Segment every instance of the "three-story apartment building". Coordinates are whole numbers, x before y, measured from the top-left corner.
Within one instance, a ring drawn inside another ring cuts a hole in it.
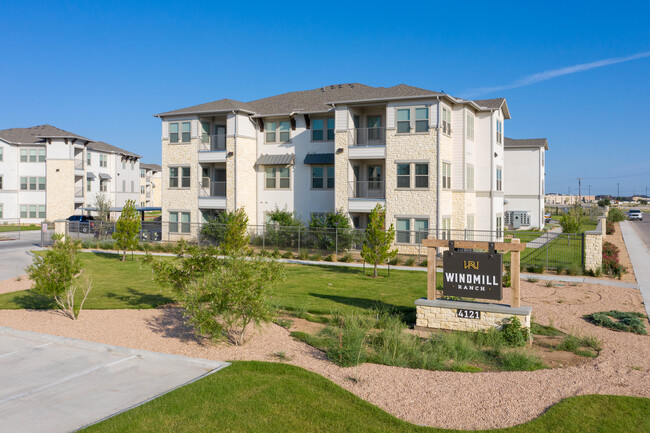
[[[110,201],[113,208],[122,208],[127,200],[133,200],[137,207],[140,203],[140,161],[141,156],[104,142],[95,141],[88,144],[86,152],[86,204],[90,209],[95,205],[97,194],[104,194]]]
[[[162,199],[162,177],[161,166],[157,164],[148,164],[140,163],[140,207],[161,207]]]
[[[378,203],[386,207],[387,222],[397,225],[397,244],[414,245],[419,242],[419,232],[453,229],[498,230],[503,227],[504,120],[511,118],[505,99],[467,101],[443,93],[402,85],[386,88],[352,83],[287,93],[246,103],[225,99],[156,115],[162,120],[163,221],[170,221],[174,236],[193,235],[192,223],[202,222],[219,211],[244,207],[252,224],[264,224],[267,213],[277,208],[291,210],[307,222],[312,214],[339,210],[348,214],[356,227],[365,227],[369,213]]]

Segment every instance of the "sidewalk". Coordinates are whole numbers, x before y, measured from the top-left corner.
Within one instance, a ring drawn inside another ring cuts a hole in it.
[[[627,221],[619,223],[621,230],[635,274],[644,302],[647,314],[650,316],[650,255],[637,234]]]

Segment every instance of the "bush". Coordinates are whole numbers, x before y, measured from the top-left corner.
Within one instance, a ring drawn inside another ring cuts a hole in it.
[[[352,256],[348,253],[345,254],[339,258],[338,259],[339,262],[345,262],[343,263],[351,262],[353,261]]]
[[[611,222],[611,223],[624,221],[625,219],[625,215],[620,208],[611,208],[607,216],[607,222]]]
[[[602,207],[609,206],[611,203],[612,202],[608,199],[602,199],[598,201],[598,206]]]
[[[499,354],[499,361],[503,370],[512,371],[532,371],[544,368],[545,367],[540,358],[534,355],[527,354],[520,351],[510,351]]]
[[[286,251],[286,252],[282,254],[282,258],[287,259],[292,259],[293,257],[293,256],[292,252],[288,251]]]
[[[248,218],[243,207],[232,212],[224,211],[219,213],[202,226],[200,233],[201,237],[219,246],[222,254],[226,255],[239,254],[246,250],[247,246],[250,242],[250,236],[248,232]]]
[[[527,344],[530,336],[528,328],[522,326],[520,321],[517,316],[512,316],[508,322],[502,326],[502,331],[504,340],[508,345],[512,347],[516,347],[523,346]]]
[[[609,235],[614,234],[615,232],[615,227],[613,222],[606,222],[606,234]]]
[[[411,257],[407,259],[404,264],[407,266],[413,266],[415,262],[415,259],[412,257]]]
[[[428,265],[428,261],[425,259],[423,260],[419,263],[419,266],[423,267],[427,267]]]
[[[630,332],[638,334],[646,335],[647,333],[644,323],[641,319],[647,317],[641,313],[633,312],[623,312],[616,310],[609,311],[593,313],[593,314],[582,316],[595,325],[604,327],[618,331]],[[618,320],[613,322],[612,318]]]
[[[337,325],[325,328],[325,334],[330,338],[330,343],[327,349],[327,356],[333,362],[341,366],[350,366],[359,364],[365,362],[367,355],[364,345],[371,326],[369,322],[366,318],[356,314],[348,314],[337,318]]]
[[[575,276],[580,274],[581,272],[581,270],[579,266],[575,265],[570,265],[566,270],[566,274],[571,276]]]
[[[545,268],[543,265],[528,265],[526,268],[527,272],[539,274],[541,274],[544,272]]]
[[[304,233],[304,226],[301,220],[296,217],[295,214],[290,212],[285,209],[281,210],[276,207],[275,210],[267,214],[269,219],[270,223],[266,224],[265,230],[266,242],[268,246],[283,247],[298,247],[298,238],[301,231]]]
[[[318,261],[322,260],[322,258],[320,254],[314,254],[309,256],[309,260],[314,261]]]
[[[352,248],[353,244],[359,240],[358,232],[352,226],[349,217],[341,210],[336,212],[331,212],[325,215],[312,215],[311,219],[309,223],[311,241],[310,245],[314,248],[328,251],[345,250]]]
[[[619,259],[619,249],[613,244],[609,242],[604,242],[602,249],[602,271],[607,274],[617,276],[620,278],[625,271],[625,267],[620,264]]]
[[[564,265],[562,264],[557,264],[556,267],[556,271],[557,275],[562,275],[565,269]]]
[[[387,263],[392,266],[399,265],[400,261],[398,257],[396,256],[396,257],[392,259]]]
[[[582,210],[580,206],[576,205],[566,214],[560,218],[560,224],[563,233],[579,233],[582,228]]]

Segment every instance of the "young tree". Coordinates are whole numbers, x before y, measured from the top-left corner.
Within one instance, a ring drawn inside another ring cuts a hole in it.
[[[99,193],[101,194],[96,195],[94,206],[97,210],[98,215],[97,216],[97,220],[101,222],[108,222],[110,215],[110,209],[112,205],[110,199],[103,193]]]
[[[370,214],[368,224],[365,233],[365,238],[361,254],[362,258],[366,261],[374,265],[374,277],[377,277],[377,265],[393,259],[398,253],[396,249],[390,250],[395,238],[395,230],[392,223],[389,228],[385,228],[385,210],[381,205],[377,204]]]
[[[127,201],[123,208],[120,216],[116,224],[116,229],[112,237],[116,240],[116,244],[119,250],[123,250],[122,261],[125,261],[127,250],[132,250],[138,245],[139,239],[139,233],[141,226],[140,216],[136,209],[134,200],[127,200]]]
[[[221,212],[214,218],[204,224],[201,230],[201,235],[206,238],[218,244],[222,254],[227,255],[233,255],[244,254],[250,241],[250,236],[248,232],[248,218],[243,207],[233,212]]]
[[[566,214],[561,217],[560,221],[560,225],[563,233],[579,233],[582,227],[582,219],[583,213],[582,209],[579,205],[575,205]]]
[[[313,246],[316,248],[331,251],[335,250],[336,248],[340,251],[350,249],[358,237],[355,229],[352,227],[350,219],[346,213],[341,210],[334,212],[330,212],[323,216],[314,214],[312,216],[309,223],[309,227],[313,241]]]
[[[86,280],[82,287],[82,298],[79,305],[75,308],[75,297],[77,286],[74,280],[83,271],[78,254],[82,243],[78,240],[74,240],[59,234],[54,234],[54,245],[42,255],[34,255],[33,263],[26,269],[29,276],[33,283],[33,287],[36,292],[52,298],[61,311],[71,319],[76,320],[81,312],[84,303],[92,287],[90,281]]]

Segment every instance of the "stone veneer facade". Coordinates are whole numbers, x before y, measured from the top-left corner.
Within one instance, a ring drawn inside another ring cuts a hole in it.
[[[46,217],[47,221],[63,220],[74,214],[75,206],[75,166],[74,168],[75,161],[71,159],[63,159],[59,160],[53,159],[49,159],[46,165],[46,190],[47,198]]]
[[[422,329],[438,329],[462,331],[486,331],[492,328],[500,328],[514,316],[519,318],[521,325],[530,329],[532,307],[521,307],[515,308],[497,304],[436,300],[418,299],[416,303],[416,327]],[[457,309],[479,310],[481,314],[481,319],[470,319],[457,317]]]

